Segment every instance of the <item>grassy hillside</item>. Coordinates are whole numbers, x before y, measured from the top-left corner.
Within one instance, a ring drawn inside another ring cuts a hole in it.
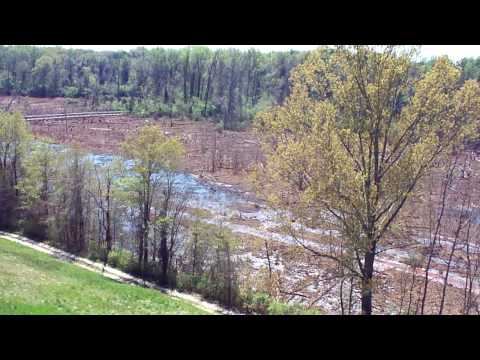
[[[121,284],[100,275],[67,263],[62,262],[37,251],[0,238],[0,314],[206,314],[204,311],[185,301],[168,296],[153,290],[131,285]]]

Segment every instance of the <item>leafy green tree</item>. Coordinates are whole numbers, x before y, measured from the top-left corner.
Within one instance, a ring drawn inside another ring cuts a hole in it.
[[[51,181],[51,191],[49,191],[48,204],[48,239],[58,246],[69,252],[76,254],[85,255],[88,251],[88,233],[90,214],[89,208],[90,204],[86,186],[90,183],[92,163],[83,151],[75,147],[58,150],[54,158],[54,164],[55,172]]]
[[[128,176],[123,181],[123,188],[131,202],[135,204],[139,215],[138,224],[138,262],[143,272],[148,264],[149,256],[149,242],[152,223],[155,219],[153,218],[154,210],[153,206],[160,200],[162,187],[166,176],[177,170],[184,152],[183,144],[176,139],[168,139],[159,126],[147,126],[140,129],[138,133],[128,137],[122,145],[122,149],[125,158],[132,162],[132,166],[128,170]],[[161,248],[166,251],[167,232],[164,228],[161,237]],[[165,265],[162,275],[162,282],[166,282],[167,276],[166,271],[167,265]],[[160,217],[165,219],[167,215],[164,208],[160,208],[161,212]],[[168,262],[168,254],[161,253],[164,263]],[[163,200],[167,201],[165,193]]]
[[[184,248],[178,282],[180,287],[189,291],[197,291],[203,294],[204,296],[218,300],[223,304],[230,308],[241,304],[238,282],[239,265],[238,256],[240,243],[233,233],[222,224],[207,224],[202,221],[200,213],[197,211],[194,215],[194,219],[190,225],[187,239]]]
[[[53,187],[57,172],[57,155],[49,143],[48,139],[42,139],[42,141],[34,143],[30,146],[28,154],[23,162],[23,175],[18,186],[20,190],[22,209],[24,211],[22,228],[24,229],[25,235],[39,240],[44,240],[48,238],[48,227]]]
[[[436,160],[460,144],[475,129],[480,113],[480,88],[476,80],[460,84],[460,71],[446,58],[439,58],[430,71],[415,78],[410,77],[413,53],[394,46],[381,48],[362,46],[347,47],[339,46],[331,56],[324,50],[315,51],[291,74],[292,90],[284,105],[260,115],[257,122],[258,134],[262,139],[267,160],[260,179],[268,184],[263,188],[273,204],[302,224],[338,231],[339,235],[333,245],[344,252],[329,253],[321,244],[315,247],[300,241],[302,245],[318,255],[332,259],[359,278],[361,284],[362,314],[371,314],[374,283],[374,267],[376,256],[395,229],[397,218],[405,203],[413,194],[419,181],[432,169]]]
[[[142,103],[153,101],[161,105],[142,112],[146,117],[155,114],[186,115],[198,118],[202,116],[221,121],[226,127],[234,129],[243,126],[251,119],[259,99],[267,99],[273,103],[280,103],[288,93],[288,77],[291,68],[301,62],[306,53],[294,52],[265,54],[253,49],[246,52],[231,49],[212,51],[208,47],[198,46],[178,50],[160,48],[151,50],[140,48],[127,52],[97,52],[86,50],[63,49],[59,47],[43,48],[32,46],[0,46],[0,94],[11,95],[85,97],[89,99],[91,108],[110,102],[115,98],[132,104],[130,110],[135,111],[133,104],[137,103],[138,109],[149,108]]]
[[[15,216],[19,202],[19,192],[17,187],[21,173],[22,163],[25,154],[32,138],[31,134],[28,129],[27,124],[23,117],[20,113],[12,113],[0,112],[0,203],[2,207],[2,211],[0,211],[0,228],[14,228]]]
[[[108,261],[109,255],[113,249],[115,238],[115,229],[114,225],[118,210],[117,199],[116,195],[118,191],[117,184],[118,178],[122,175],[123,165],[120,159],[114,159],[101,165],[95,164],[93,167],[93,175],[91,179],[87,184],[87,191],[93,201],[94,206],[97,210],[95,219],[98,237],[95,245],[99,256],[105,265]]]

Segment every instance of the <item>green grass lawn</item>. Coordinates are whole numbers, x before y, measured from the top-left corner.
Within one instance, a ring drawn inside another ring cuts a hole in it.
[[[132,285],[122,284],[106,278],[98,274],[58,260],[48,255],[4,239],[0,238],[0,314],[207,314],[206,312],[185,301],[168,296],[157,291]]]

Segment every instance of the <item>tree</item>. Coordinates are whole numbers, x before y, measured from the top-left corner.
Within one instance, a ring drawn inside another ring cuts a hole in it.
[[[185,284],[182,285],[189,291],[195,290],[207,297],[217,299],[223,304],[230,308],[238,304],[239,289],[238,284],[239,251],[240,245],[239,241],[235,238],[234,234],[221,223],[217,224],[207,224],[201,221],[201,212],[196,211],[193,215],[193,218],[189,230],[190,230],[185,243],[180,269],[184,279]]]
[[[94,169],[95,178],[89,184],[91,188],[88,191],[98,210],[99,243],[100,257],[102,261],[106,264],[108,260],[109,255],[113,248],[115,236],[113,225],[115,212],[115,181],[121,172],[122,164],[117,160],[113,160],[101,166],[95,164]]]
[[[24,216],[23,226],[25,235],[31,237],[41,240],[45,240],[48,236],[48,223],[51,204],[52,186],[56,177],[56,154],[52,148],[48,139],[41,139],[41,141],[32,145],[28,154],[23,162],[23,176],[19,182],[18,187],[20,190],[22,207],[25,213]]]
[[[429,171],[439,157],[446,154],[472,131],[480,110],[480,88],[476,81],[467,81],[460,87],[460,71],[446,58],[439,58],[431,70],[417,77],[411,76],[413,51],[395,46],[380,47],[360,46],[347,47],[339,46],[331,56],[324,48],[314,52],[291,74],[292,90],[284,105],[259,115],[256,125],[267,158],[265,166],[258,173],[267,184],[261,187],[277,207],[288,211],[284,216],[308,225],[338,231],[337,245],[350,250],[330,259],[348,268],[361,280],[362,314],[372,314],[375,258],[384,243],[396,231],[398,216],[405,203],[413,195],[417,184]],[[319,256],[328,256],[319,245],[315,246],[302,242],[303,246]],[[353,257],[355,267],[348,266]]]
[[[19,192],[17,187],[19,180],[21,169],[22,160],[27,150],[31,140],[31,134],[28,129],[26,121],[20,113],[12,113],[0,112],[0,201],[2,208],[0,212],[0,227],[10,228],[14,226],[15,213],[17,209],[19,197]]]
[[[154,214],[153,223],[155,244],[157,239],[157,235],[159,235],[158,259],[160,266],[160,283],[163,285],[169,285],[169,280],[168,275],[176,249],[178,235],[182,227],[185,213],[190,194],[187,190],[178,186],[177,174],[179,158],[174,163],[164,166],[160,174],[158,174],[161,179],[160,195],[154,201]],[[172,145],[178,149],[173,148],[170,150],[173,156],[178,156],[183,150],[178,143]],[[180,153],[174,154],[175,150]],[[154,259],[156,254],[154,248]]]
[[[247,120],[251,120],[255,106],[260,99],[268,99],[269,103],[282,101],[288,91],[288,78],[291,68],[300,63],[306,52],[292,52],[264,54],[251,48],[247,54],[236,50],[221,50],[213,51],[207,47],[196,46],[183,49],[150,49],[139,48],[126,52],[97,52],[89,50],[64,49],[56,47],[14,46],[0,46],[0,94],[13,95],[83,97],[90,98],[92,107],[98,106],[101,102],[110,103],[114,100],[125,102],[130,98],[132,105],[136,102],[142,103],[154,101],[160,105],[147,111],[164,113],[167,108],[170,115],[187,115],[211,117],[217,120],[224,120],[225,127],[236,128]],[[175,101],[183,97],[183,104]]]
[[[48,196],[46,204],[48,207],[48,238],[55,243],[67,251],[77,254],[85,254],[87,250],[88,230],[88,224],[90,216],[89,205],[89,201],[86,189],[87,185],[90,181],[90,173],[91,163],[85,154],[77,147],[67,148],[57,152],[52,159],[50,158],[43,159],[41,167],[46,172],[48,189]],[[39,178],[40,183],[45,183],[45,179]],[[43,186],[40,184],[36,186]]]
[[[177,139],[168,139],[164,134],[162,129],[157,126],[147,126],[140,129],[139,132],[128,137],[122,145],[122,150],[126,159],[131,161],[132,165],[128,172],[130,176],[124,180],[124,189],[128,193],[131,200],[136,204],[139,216],[138,229],[138,261],[143,273],[148,263],[149,255],[148,251],[149,245],[149,235],[153,219],[151,214],[154,213],[153,205],[157,202],[163,181],[162,175],[170,173],[178,168],[182,156],[184,151],[183,146]],[[165,234],[161,241],[166,241]],[[163,211],[162,215],[167,216]]]
[[[53,62],[51,56],[45,54],[40,58],[36,61],[35,66],[32,70],[32,74],[36,87],[34,91],[33,95],[42,96],[48,96],[49,94],[50,79],[52,70]]]

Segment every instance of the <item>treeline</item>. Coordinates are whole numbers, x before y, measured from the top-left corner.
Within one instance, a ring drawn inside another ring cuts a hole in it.
[[[114,109],[128,110],[141,115],[188,115],[194,118],[207,117],[222,122],[225,128],[234,129],[244,127],[257,111],[273,104],[280,104],[289,93],[289,74],[291,69],[303,61],[307,53],[295,51],[263,53],[252,49],[246,52],[235,49],[222,49],[214,51],[206,47],[192,47],[180,49],[151,49],[139,48],[131,51],[101,52],[85,50],[28,46],[0,46],[0,94],[42,97],[77,97],[90,98],[92,107],[107,103]]]
[[[289,72],[304,60],[308,53],[295,51],[262,53],[254,49],[245,52],[235,49],[221,49],[213,51],[207,47],[196,46],[180,49],[157,48],[153,49],[138,48],[130,51],[108,51],[98,52],[90,50],[68,49],[57,47],[22,46],[0,46],[0,95],[19,95],[41,97],[80,97],[89,99],[92,108],[105,104],[113,109],[130,111],[140,115],[168,115],[172,116],[187,115],[193,118],[214,118],[225,128],[232,129],[245,127],[258,111],[268,106],[281,104],[289,93]],[[461,59],[458,64],[462,71],[462,80],[480,78],[480,58]],[[426,61],[419,64],[420,68],[429,68],[434,61]]]

